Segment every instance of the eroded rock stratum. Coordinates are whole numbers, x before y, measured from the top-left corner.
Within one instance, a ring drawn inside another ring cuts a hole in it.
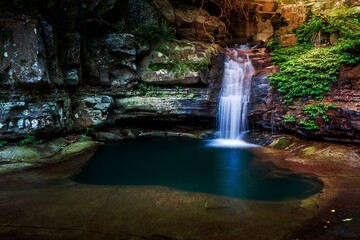
[[[1,13],[0,26],[0,131],[1,139],[16,139],[31,134],[50,134],[115,125],[132,125],[151,121],[161,127],[165,121],[169,125],[186,125],[204,128],[214,128],[217,109],[217,100],[222,78],[224,47],[236,43],[251,43],[260,45],[275,34],[283,47],[296,44],[296,37],[292,31],[306,19],[307,14],[336,6],[337,2],[321,1],[291,1],[259,0],[245,4],[233,0],[226,10],[218,0],[200,1],[137,0],[65,1],[49,1],[45,4],[39,0],[30,2],[2,0],[0,4]],[[321,129],[316,135],[337,139],[344,137],[350,141],[359,137],[358,66],[343,66],[339,83],[328,96],[330,102],[334,102],[341,107],[331,112],[332,125]],[[301,114],[296,105],[290,109],[283,109],[270,91],[266,76],[276,70],[264,49],[255,49],[249,54],[257,70],[253,86],[253,105],[250,119],[256,127],[290,131],[302,134],[302,130],[282,122],[280,117],[288,111]],[[357,5],[357,1],[345,1],[350,5]]]

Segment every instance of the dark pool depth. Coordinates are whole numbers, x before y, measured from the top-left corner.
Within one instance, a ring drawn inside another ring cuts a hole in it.
[[[89,184],[112,185],[148,185],[165,186],[177,189],[194,192],[202,192],[245,199],[268,200],[281,200],[305,198],[318,192],[323,188],[321,183],[303,176],[295,175],[274,175],[271,167],[263,164],[255,164],[259,162],[251,151],[241,148],[209,147],[207,141],[172,138],[157,138],[155,139],[145,139],[108,144],[100,148],[81,173],[72,179],[78,182]]]

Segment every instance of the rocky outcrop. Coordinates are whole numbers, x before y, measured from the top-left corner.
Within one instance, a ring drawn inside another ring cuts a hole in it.
[[[0,133],[2,139],[17,139],[30,134],[50,134],[115,125],[132,125],[153,120],[170,124],[187,124],[210,128],[214,127],[217,105],[217,99],[222,79],[224,51],[219,45],[252,42],[261,43],[275,34],[283,45],[293,45],[297,40],[288,30],[298,26],[305,19],[306,13],[327,7],[326,1],[284,1],[262,0],[240,4],[236,1],[230,1],[227,11],[223,12],[219,0],[203,1],[135,0],[50,1],[46,6],[39,0],[33,2],[0,0]],[[284,123],[283,114],[301,114],[301,103],[287,108],[277,103],[282,99],[270,91],[266,76],[276,70],[263,49],[253,50],[248,52],[256,69],[253,86],[253,104],[249,118],[256,127],[289,131],[310,136],[325,136],[332,138],[341,135],[351,139],[358,135],[358,67],[344,65],[339,86],[347,91],[334,90],[329,96],[329,101],[340,107],[331,112],[332,125],[316,120],[325,127],[315,132],[305,131],[298,126]]]
[[[201,83],[206,84],[208,80],[207,77],[212,58],[218,51],[218,46],[199,42],[192,42],[184,40],[178,41],[174,41],[168,42],[162,42],[155,45],[149,55],[143,59],[139,66],[139,78],[146,83],[161,85],[196,85]]]
[[[35,95],[30,92],[26,92],[21,94],[11,94],[5,97],[0,103],[0,133],[3,138],[15,138],[30,134],[48,134],[62,132],[68,127],[72,125],[71,106],[71,100],[68,94],[64,92],[58,92],[58,93]]]
[[[212,59],[216,52],[216,46],[200,42],[180,41],[164,42],[150,47],[150,39],[145,39],[143,33],[136,36],[130,33],[117,31],[126,28],[124,23],[133,17],[134,12],[129,13],[121,9],[122,15],[117,13],[120,6],[127,6],[129,11],[139,5],[147,9],[137,21],[137,26],[143,27],[142,23],[150,16],[156,24],[161,17],[154,6],[138,1],[125,4],[125,1],[104,1],[89,1],[79,5],[69,2],[53,3],[42,7],[40,2],[34,1],[32,7],[19,18],[16,14],[26,8],[20,4],[10,4],[0,10],[6,18],[0,19],[0,106],[0,129],[1,139],[15,139],[31,134],[49,135],[56,133],[99,127],[135,117],[146,120],[150,112],[156,113],[156,118],[170,121],[194,114],[195,118],[214,119],[216,104],[214,98],[218,89],[213,83],[220,80],[219,75],[209,74]],[[144,110],[134,110],[134,105],[124,106],[124,103],[130,103],[139,98],[138,104],[146,103],[145,108],[152,104],[152,108]],[[53,19],[47,14],[52,13],[59,18]],[[182,85],[193,85],[194,89],[186,88]],[[151,84],[165,85],[159,89]],[[6,5],[6,1],[1,1],[1,6]],[[163,69],[155,69],[160,66],[167,66]],[[148,85],[139,85],[140,80]],[[157,4],[170,4],[166,1]],[[215,75],[217,79],[209,79]],[[169,84],[174,86],[168,89]]]
[[[0,174],[4,174],[27,169],[44,166],[78,158],[82,155],[89,157],[94,153],[99,143],[92,141],[90,137],[82,136],[74,136],[66,138],[58,138],[43,144],[15,146],[7,146],[0,149]]]
[[[185,38],[191,40],[209,42],[215,42],[222,43],[225,39],[226,34],[227,32],[225,23],[215,16],[211,16],[206,10],[202,9],[200,10],[196,7],[185,5],[180,3],[178,7],[174,9],[175,21],[177,33],[180,37]]]
[[[360,143],[360,137],[359,119],[360,115],[360,94],[357,88],[360,77],[356,74],[358,66],[343,66],[339,78],[338,86],[341,86],[341,91],[339,88],[335,88],[325,96],[324,100],[319,101],[306,99],[302,99],[298,100],[293,103],[284,104],[281,95],[275,92],[270,91],[269,83],[266,77],[269,72],[266,74],[259,74],[253,78],[252,89],[252,99],[251,110],[248,116],[250,121],[255,129],[259,128],[274,132],[288,132],[308,138],[312,138],[323,139],[333,141],[353,142]],[[319,104],[328,105],[333,105],[334,108],[326,110],[324,114],[319,114],[315,117],[311,117],[304,112],[304,107],[310,105],[315,106]],[[310,120],[314,121],[312,127],[301,124],[301,122],[307,122]]]
[[[177,121],[189,119],[198,119],[198,121],[207,121],[212,122],[216,114],[216,102],[214,99],[210,99],[208,94],[205,92],[206,90],[193,89],[176,90],[169,89],[167,92],[163,89],[157,97],[155,92],[153,96],[139,96],[117,99],[115,105],[114,113],[112,116],[114,120],[132,119],[155,120],[170,120]],[[212,126],[211,122],[209,126]]]
[[[133,35],[126,33],[120,34],[116,33],[106,34],[103,38],[90,38],[89,43],[88,54],[87,59],[90,60],[85,63],[85,70],[84,74],[86,79],[93,85],[112,86],[110,87],[116,88],[120,87],[127,88],[132,87],[136,81],[136,72],[137,68],[136,61],[135,37]]]
[[[0,27],[3,36],[2,47],[2,58],[0,66],[0,72],[2,72],[2,77],[1,81],[3,85],[11,86],[16,85],[23,85],[36,88],[45,86],[49,87],[51,83],[46,60],[46,52],[41,34],[41,28],[39,22],[34,20],[24,19],[23,21],[9,20],[4,19],[0,21]]]

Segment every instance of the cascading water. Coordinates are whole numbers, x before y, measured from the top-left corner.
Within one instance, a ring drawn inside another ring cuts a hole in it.
[[[225,63],[222,87],[220,94],[219,111],[219,116],[218,120],[219,128],[219,139],[238,141],[241,140],[242,134],[248,131],[247,111],[248,109],[251,86],[251,79],[254,73],[254,69],[248,55],[242,57],[237,55],[243,50],[234,49],[227,57]]]

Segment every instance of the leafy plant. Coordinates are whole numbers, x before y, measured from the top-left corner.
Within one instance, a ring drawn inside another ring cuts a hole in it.
[[[33,135],[29,135],[27,136],[21,140],[19,142],[20,145],[35,144],[42,144],[43,142],[43,140],[42,139],[38,139],[34,136]]]
[[[0,147],[4,146],[8,144],[8,141],[2,140],[0,140]]]
[[[278,49],[282,46],[281,45],[279,41],[275,38],[271,38],[271,39],[265,42],[265,46],[266,48],[271,50]]]
[[[283,120],[284,122],[289,124],[297,122],[296,121],[296,117],[292,115],[285,115],[284,117],[283,115]]]
[[[270,53],[271,58],[273,63],[276,64],[280,64],[290,60],[298,58],[298,57],[305,53],[312,47],[308,46],[301,46],[297,45],[299,46],[287,47],[285,48],[281,47],[275,48],[273,52]]]
[[[311,96],[317,99],[321,99],[324,93],[329,91],[332,83],[337,81],[337,74],[339,70],[341,60],[340,60],[338,55],[330,48],[314,48],[300,55],[280,64],[281,72],[269,76],[270,83],[284,96],[284,102],[292,102],[295,98],[307,96]]]
[[[329,38],[329,34],[330,30],[329,21],[326,17],[318,15],[313,15],[310,20],[302,24],[296,31],[297,39],[301,46],[302,45],[318,45],[322,43],[326,43]]]
[[[319,125],[318,127],[315,122],[313,121],[315,120],[309,120],[305,121],[301,120],[299,123],[299,125],[303,127],[306,130],[315,130],[319,129]]]
[[[147,85],[146,83],[142,82],[141,82],[137,84],[137,86],[138,90],[142,92],[145,96],[150,97],[154,97],[158,96],[160,97],[165,96],[165,94],[161,89],[160,87],[151,85]]]
[[[269,79],[273,89],[277,90],[284,95],[284,102],[291,102],[300,97],[312,97],[316,99],[321,99],[326,92],[330,91],[330,87],[337,79],[341,63],[348,63],[352,64],[360,61],[360,9],[355,7],[332,10],[324,15],[311,16],[308,21],[303,23],[296,31],[298,41],[298,45],[294,47],[282,48],[275,45],[274,50],[271,54],[272,61],[280,66],[280,72],[269,76]],[[330,36],[334,36],[338,40],[330,42]],[[314,48],[314,46],[321,46],[321,48]]]
[[[320,116],[327,122],[329,122],[329,118],[326,114],[326,111],[330,109],[336,109],[337,107],[337,106],[333,104],[329,104],[320,103],[316,104],[313,104],[305,106],[303,110],[305,113],[311,117],[315,118],[319,116]]]

